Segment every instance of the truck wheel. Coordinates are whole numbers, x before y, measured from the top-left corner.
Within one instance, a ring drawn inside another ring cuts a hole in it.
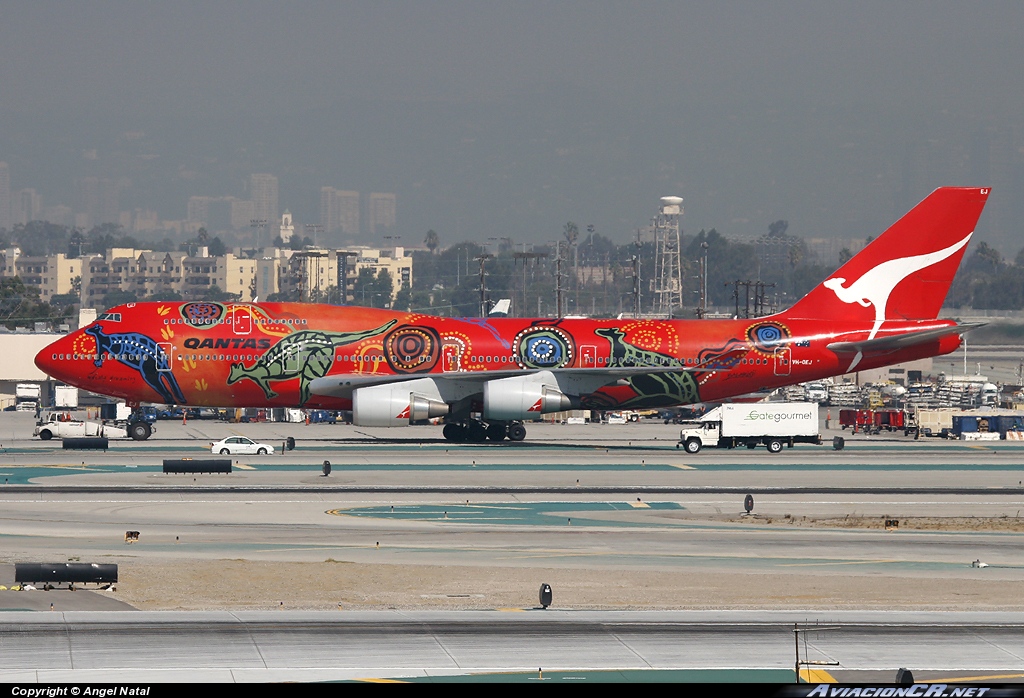
[[[520,423],[515,423],[508,426],[508,437],[510,441],[514,441],[516,442],[524,440],[526,436],[526,427]]]
[[[767,442],[767,449],[769,453],[776,454],[780,453],[783,449],[783,445],[781,441],[773,439]]]
[[[696,454],[700,452],[702,445],[699,439],[692,438],[685,441],[685,449],[688,453],[692,454]]]
[[[53,437],[52,433],[48,430],[42,430],[39,435],[42,441],[43,440],[49,440]]]
[[[148,423],[142,422],[136,422],[129,426],[129,434],[132,439],[139,441],[146,440],[151,434],[151,429]]]

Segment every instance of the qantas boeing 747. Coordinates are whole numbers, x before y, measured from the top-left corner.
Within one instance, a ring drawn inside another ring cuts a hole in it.
[[[36,357],[36,366],[55,379],[138,406],[142,402],[221,407],[296,407],[351,410],[356,425],[396,427],[431,418],[444,418],[443,436],[450,441],[523,440],[526,423],[548,413],[577,408],[605,410],[670,406],[722,400],[760,390],[950,353],[961,345],[961,334],[972,327],[937,317],[989,194],[989,188],[939,188],[789,309],[758,319],[690,320],[529,318],[448,318],[367,308],[285,303],[145,302],[112,307],[91,324],[53,343]],[[133,438],[148,438],[149,425],[141,421],[131,424]]]

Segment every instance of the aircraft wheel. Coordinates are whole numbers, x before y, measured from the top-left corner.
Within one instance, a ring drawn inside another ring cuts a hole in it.
[[[520,423],[516,423],[508,426],[508,438],[512,441],[518,442],[524,440],[526,436],[526,427]]]
[[[142,422],[136,422],[129,426],[129,435],[134,440],[140,441],[148,439],[151,434],[151,429],[148,423]]]
[[[468,426],[467,433],[467,440],[473,443],[482,443],[486,441],[488,437],[487,427],[483,423],[476,421],[472,421]]]
[[[41,440],[50,440],[53,436],[51,432],[47,430],[42,430],[39,435]]]
[[[446,424],[441,432],[442,435],[446,441],[451,441],[454,443],[460,443],[466,440],[466,428],[461,425],[455,424]]]
[[[783,445],[781,441],[773,439],[767,443],[767,449],[769,453],[776,454],[780,453],[783,449]]]
[[[693,454],[698,454],[702,447],[700,440],[695,438],[690,438],[685,443],[685,449],[688,453]]]
[[[486,433],[488,439],[495,442],[499,442],[505,440],[507,433],[507,428],[502,424],[489,424]]]

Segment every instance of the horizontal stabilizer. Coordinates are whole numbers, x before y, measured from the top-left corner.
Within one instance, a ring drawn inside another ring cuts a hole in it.
[[[827,345],[828,349],[838,354],[850,354],[894,351],[923,343],[937,340],[947,336],[961,334],[985,325],[987,323],[970,323],[943,327],[929,330],[915,331],[860,341],[852,342],[837,342]]]

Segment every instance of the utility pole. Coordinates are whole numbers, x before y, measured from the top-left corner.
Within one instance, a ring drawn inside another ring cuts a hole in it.
[[[480,263],[479,271],[480,317],[482,318],[487,316],[489,301],[487,295],[485,266],[486,261],[494,257],[494,255],[487,253],[483,253],[477,258]]]
[[[699,305],[696,312],[698,319],[703,319],[707,311],[707,282],[708,270],[707,265],[708,243],[704,241],[701,243],[702,255],[699,261]]]
[[[562,283],[562,256],[560,240],[556,240],[556,317],[560,318],[563,316]]]
[[[516,309],[516,314],[520,317],[526,317],[528,313],[527,300],[528,281],[527,272],[531,260],[536,260],[543,259],[548,257],[547,253],[525,252],[525,242],[523,245],[523,252],[517,252],[513,253],[514,264],[518,264],[522,262],[523,268],[522,291],[523,295],[522,300],[522,305]],[[538,304],[538,317],[540,314]]]
[[[633,315],[635,319],[639,319],[641,312],[641,283],[640,272],[641,274],[640,253],[641,244],[640,237],[640,230],[637,228],[635,245],[636,249],[636,254],[632,256],[633,274]]]

